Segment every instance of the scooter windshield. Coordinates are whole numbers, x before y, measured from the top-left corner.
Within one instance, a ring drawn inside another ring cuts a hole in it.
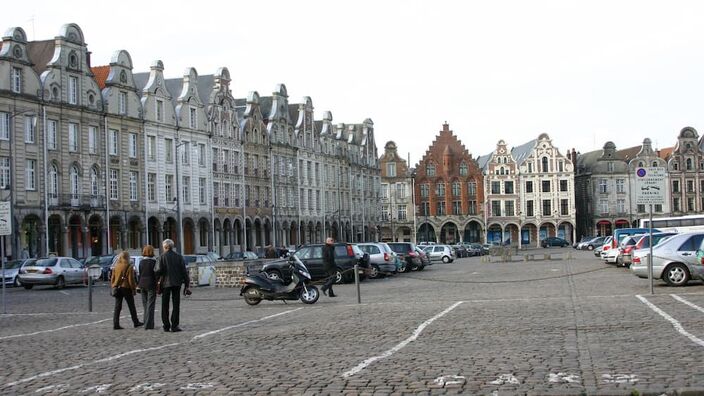
[[[297,271],[307,278],[312,279],[310,274],[307,268],[303,262],[295,255],[292,256],[292,262]]]

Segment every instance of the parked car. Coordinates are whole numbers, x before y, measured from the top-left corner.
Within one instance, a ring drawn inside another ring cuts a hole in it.
[[[389,246],[384,243],[362,243],[357,245],[361,251],[369,255],[369,278],[375,279],[381,275],[385,275],[397,272],[396,263],[396,256]]]
[[[398,254],[401,261],[405,262],[405,266],[401,272],[406,272],[412,270],[423,270],[425,266],[422,261],[415,248],[416,248],[415,244],[408,242],[392,242],[388,244],[393,251]]]
[[[461,244],[456,244],[458,245],[453,245],[449,246],[454,250],[455,256],[458,258],[462,258],[470,256],[465,246]]]
[[[338,242],[334,244],[335,259],[335,263],[337,267],[336,278],[336,283],[351,282],[355,278],[352,270],[355,264],[359,264],[360,274],[360,280],[365,279],[369,266],[369,255],[364,253],[357,247],[349,243]],[[303,262],[308,269],[314,281],[324,279],[327,277],[324,267],[322,255],[324,244],[310,244],[301,247],[293,254]],[[274,261],[266,262],[262,267],[261,271],[265,272],[270,278],[277,278],[282,279],[286,283],[290,282],[291,278],[291,271],[287,260],[276,260]]]
[[[622,253],[622,262],[624,266],[629,267],[632,263],[633,258],[637,250],[647,249],[649,254],[650,242],[650,237],[649,233],[644,235],[638,236],[636,237],[637,241],[634,245],[625,246]],[[659,233],[654,233],[652,238],[654,242],[654,246],[656,246],[661,242],[666,240],[670,237],[678,234],[675,232],[657,232]]]
[[[194,255],[184,255],[183,257],[187,267],[197,266],[198,276],[198,286],[207,286],[214,282],[214,278],[215,270],[214,266],[215,262],[209,254],[196,254]]]
[[[36,285],[53,285],[60,289],[70,284],[83,284],[87,279],[87,273],[81,263],[77,260],[71,257],[51,257],[37,259],[34,263],[25,267],[20,271],[19,280],[22,285],[25,289],[31,289]]]
[[[584,244],[594,239],[596,237],[592,236],[582,236],[580,240],[581,241],[576,242],[573,244],[573,248],[581,250],[583,249]]]
[[[102,269],[101,274],[99,279],[107,282],[110,278],[110,269],[117,255],[103,255],[101,256],[93,256],[89,257],[83,261],[83,266],[88,267],[95,264],[100,265]]]
[[[569,246],[570,244],[568,241],[562,238],[556,237],[548,237],[544,239],[540,241],[540,243],[543,248],[546,248],[554,246],[565,247]]]
[[[479,256],[483,255],[484,251],[481,244],[477,243],[465,243],[464,245],[467,251],[467,253],[468,257]]]
[[[598,247],[603,245],[606,238],[607,237],[594,237],[586,241],[578,243],[577,249],[582,250],[589,250],[591,251]]]
[[[233,260],[238,261],[251,260],[255,260],[259,258],[254,252],[248,251],[240,252],[242,251],[234,251],[225,256],[225,260]]]
[[[638,240],[643,236],[639,234],[635,234],[633,235],[629,235],[623,238],[617,249],[612,249],[616,258],[614,263],[618,266],[623,266],[627,267],[631,265],[632,257],[631,253]]]
[[[685,286],[691,279],[704,280],[704,266],[701,258],[704,254],[702,250],[702,243],[704,239],[704,232],[693,232],[675,235],[653,247],[653,279],[661,279],[671,286]],[[635,252],[631,266],[632,274],[642,278],[648,278],[648,262],[647,258],[650,249],[640,249]]]
[[[138,279],[139,275],[139,265],[141,260],[144,259],[144,256],[130,256],[130,262],[134,268],[136,278]],[[114,269],[114,268],[117,263],[119,256],[114,256],[113,262],[111,264],[109,268],[108,276],[107,280],[110,280],[112,277],[112,273]]]
[[[418,246],[417,247],[416,245],[415,250],[418,255],[420,259],[422,264],[425,266],[431,265],[433,264],[430,260],[425,251]]]
[[[19,274],[22,269],[35,263],[37,259],[21,259],[17,260],[13,260],[5,263],[5,271],[3,274],[3,278],[6,286],[20,287]]]
[[[424,249],[426,253],[429,257],[430,261],[441,261],[444,263],[450,263],[454,261],[456,257],[455,252],[450,246],[446,245],[434,245],[436,246],[431,246]]]
[[[602,254],[604,251],[604,249],[609,250],[611,246],[611,242],[612,236],[607,236],[604,240],[602,245],[595,248],[593,252],[596,257],[602,258]]]

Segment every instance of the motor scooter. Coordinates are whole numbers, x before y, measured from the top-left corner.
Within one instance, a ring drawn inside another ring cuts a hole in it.
[[[261,272],[254,274],[247,274],[243,281],[243,285],[240,293],[248,305],[257,305],[263,300],[296,300],[300,299],[304,304],[314,304],[319,298],[320,293],[317,287],[311,284],[312,278],[305,264],[298,257],[291,255],[288,260],[288,263],[291,267],[292,278],[291,282],[285,284],[282,279],[270,279],[265,272]]]

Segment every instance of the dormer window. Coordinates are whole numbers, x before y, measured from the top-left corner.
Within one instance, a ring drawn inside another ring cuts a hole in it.
[[[22,72],[21,68],[15,67],[13,67],[11,71],[11,78],[12,92],[17,93],[21,93],[22,83]]]
[[[118,106],[118,110],[119,114],[124,115],[127,113],[127,93],[120,90],[119,95]]]
[[[189,121],[191,130],[192,129],[196,129],[197,123],[197,109],[192,107],[190,109],[190,116]]]
[[[436,172],[435,171],[435,165],[431,163],[430,163],[426,165],[426,172],[427,176],[432,177],[434,177]]]
[[[156,103],[156,120],[159,121],[164,121],[164,101],[162,100],[158,100],[157,98]]]
[[[71,53],[69,56],[69,67],[74,68],[72,69],[77,69],[78,65],[78,61],[77,57],[75,53]]]
[[[52,100],[57,101],[59,100],[59,90],[57,87],[53,87],[51,93],[52,91]]]
[[[614,170],[614,166],[613,162],[608,162],[607,165],[607,171],[609,172],[613,172]]]
[[[74,105],[78,104],[78,78],[75,76],[69,76],[68,93],[68,100],[70,104],[74,104]]]
[[[693,163],[691,158],[687,158],[686,161],[686,170],[689,171],[693,170]]]

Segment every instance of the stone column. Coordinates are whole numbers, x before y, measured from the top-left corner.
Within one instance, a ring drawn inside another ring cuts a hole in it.
[[[86,226],[83,229],[83,257],[87,258],[88,257],[90,256],[90,249],[91,245],[90,240],[90,235],[89,228],[90,227]]]

